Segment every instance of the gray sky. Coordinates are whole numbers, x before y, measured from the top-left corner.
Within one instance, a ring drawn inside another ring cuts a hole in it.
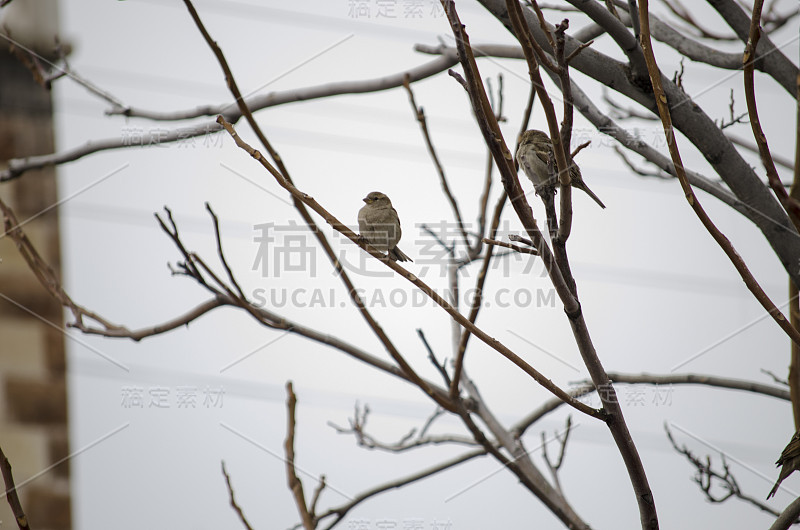
[[[431,447],[396,455],[359,448],[352,437],[337,434],[326,422],[346,425],[356,402],[371,406],[370,433],[391,442],[422,423],[434,408],[418,390],[378,373],[332,349],[258,326],[242,312],[224,308],[174,332],[137,343],[69,334],[71,443],[73,451],[87,448],[72,460],[75,528],[238,528],[219,466],[225,459],[240,504],[255,528],[288,528],[298,521],[281,462],[286,418],[284,383],[291,378],[298,396],[297,462],[308,496],[322,473],[330,484],[319,504],[327,509],[372,486],[464,452],[460,447]],[[168,205],[188,246],[218,268],[212,227],[203,207],[208,200],[220,218],[226,253],[247,293],[299,294],[275,310],[286,317],[347,340],[381,357],[389,358],[358,315],[311,235],[306,240],[314,275],[272,262],[293,231],[279,231],[301,221],[272,177],[224,135],[177,144],[100,153],[59,168],[63,242],[64,272],[69,293],[81,304],[131,328],[159,324],[206,298],[201,287],[168,271],[179,255],[151,215]],[[569,248],[586,320],[607,371],[694,372],[771,382],[760,369],[786,374],[789,341],[763,312],[684,200],[678,184],[633,176],[616,156],[611,141],[595,132],[576,112],[575,135],[594,140],[577,158],[587,182],[609,207],[603,211],[584,195],[576,193],[574,226]],[[403,90],[290,104],[261,111],[256,117],[299,185],[344,222],[354,226],[362,197],[376,189],[390,195],[403,223],[402,249],[417,261],[408,267],[439,291],[448,287],[441,260],[421,228],[453,221]],[[387,2],[395,16],[378,17],[378,2],[198,2],[195,6],[225,53],[244,93],[260,93],[393,74],[432,59],[413,51],[414,43],[452,42],[446,20],[425,0],[421,19],[406,16],[407,1]],[[724,451],[742,487],[756,498],[766,494],[777,474],[772,464],[792,434],[790,405],[768,398],[697,387],[621,387],[628,424],[643,457],[663,528],[765,526],[771,518],[732,499],[723,506],[708,504],[691,480],[693,469],[669,447],[662,424],[672,422],[677,439],[700,455]],[[164,111],[230,101],[220,69],[180,1],[62,2],[62,28],[76,48],[70,62],[76,70],[129,105]],[[382,521],[431,528],[560,528],[557,519],[493,461],[485,457],[418,484],[377,497],[354,510],[340,528],[379,528]],[[538,261],[513,257],[498,261],[487,282],[488,303],[477,323],[562,387],[586,377],[568,325]],[[573,415],[575,427],[560,478],[567,500],[595,528],[636,528],[639,518],[626,472],[604,425]],[[474,224],[487,154],[462,88],[445,73],[413,85],[465,219]],[[414,329],[422,327],[440,358],[451,356],[449,317],[430,303],[409,309],[412,288],[371,263],[364,271],[363,252],[322,225],[347,264],[387,333],[421,374],[437,380]],[[127,137],[176,127],[172,124],[104,116],[107,105],[67,79],[54,88],[58,149],[74,147],[94,138]],[[510,425],[550,395],[489,348],[472,340],[466,368],[501,421]],[[701,201],[778,305],[786,303],[786,275],[756,228],[732,210],[700,192]],[[745,111],[740,72],[724,79],[719,72],[687,61],[683,84],[714,119],[728,118],[729,89],[735,89],[737,113]],[[784,156],[792,156],[793,102],[773,82],[757,79],[760,110],[771,147]],[[504,74],[507,141],[513,142],[529,87],[524,63],[510,60],[480,60],[483,78]],[[457,2],[473,43],[512,43],[512,36],[476,3]],[[535,426],[523,441],[541,466],[540,431],[561,431],[568,411],[564,407]],[[255,224],[275,224],[267,274],[253,266],[259,250]],[[792,59],[797,58],[797,22],[773,37]],[[686,165],[711,176],[706,163],[681,140]],[[665,152],[657,125],[635,121],[640,133]],[[660,49],[660,68],[669,74],[678,67],[676,54]],[[434,432],[463,432],[457,421],[445,418],[434,425]],[[544,212],[527,179],[522,180],[539,220]],[[507,206],[503,229],[513,233],[521,228]],[[461,288],[472,286],[479,266],[466,268]],[[596,86],[575,75],[596,102],[602,95]],[[716,15],[702,13],[705,25],[724,30]],[[595,48],[619,56],[607,36]],[[782,490],[770,504],[779,509],[791,498]],[[368,16],[353,17],[352,4],[368,5]],[[245,140],[256,143],[244,121],[236,127]],[[547,128],[540,107],[531,124]],[[139,394],[144,401],[140,409],[128,400]],[[796,476],[784,485],[800,491]],[[495,181],[491,206],[502,186]],[[748,125],[733,128],[746,138]],[[180,403],[195,396],[195,407]],[[161,395],[163,407],[150,406]]]

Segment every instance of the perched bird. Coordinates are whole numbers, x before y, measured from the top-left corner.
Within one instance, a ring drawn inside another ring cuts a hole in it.
[[[796,470],[800,468],[800,431],[797,431],[794,435],[786,447],[785,447],[776,463],[776,466],[782,466],[777,481],[768,495],[767,500],[774,496],[779,486],[786,477]]]
[[[558,182],[553,180],[548,169],[548,161],[553,152],[552,144],[549,136],[544,132],[537,130],[528,130],[523,133],[516,152],[516,159],[526,175],[533,183],[538,193],[541,186],[550,186],[554,188]],[[603,203],[587,186],[582,179],[581,172],[577,165],[573,162],[569,169],[569,173],[572,187],[580,189],[586,193],[603,208],[606,208]]]
[[[358,219],[360,235],[368,241],[372,246],[381,251],[387,252],[390,259],[398,261],[413,261],[396,246],[401,237],[402,232],[398,215],[387,195],[380,192],[371,192],[362,200],[367,204],[358,212]]]

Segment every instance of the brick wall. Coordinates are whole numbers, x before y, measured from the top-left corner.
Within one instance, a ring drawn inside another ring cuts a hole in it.
[[[0,366],[0,445],[11,463],[22,503],[32,528],[39,530],[71,529],[69,454],[65,348],[62,311],[36,279],[8,237],[0,240]],[[8,53],[3,45],[0,50],[0,167],[10,158],[53,152],[52,108],[50,93],[35,83],[30,72]],[[58,201],[54,169],[29,172],[16,181],[0,184],[0,197],[14,209],[20,222],[39,215],[22,228],[45,260],[58,272],[60,266],[59,231],[57,207],[40,214]],[[14,518],[4,497],[0,503],[0,528],[15,528]]]

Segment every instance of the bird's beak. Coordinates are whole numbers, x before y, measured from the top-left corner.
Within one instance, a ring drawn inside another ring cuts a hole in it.
[[[369,204],[370,201],[368,197],[367,199],[366,197],[362,199],[363,201],[364,202],[368,204]]]

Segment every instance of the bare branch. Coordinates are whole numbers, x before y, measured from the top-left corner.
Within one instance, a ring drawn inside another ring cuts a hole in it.
[[[599,412],[574,400],[565,392],[554,384],[512,351],[497,340],[490,336],[470,322],[451,305],[419,278],[402,267],[396,262],[387,258],[384,254],[376,250],[364,240],[355,234],[310,196],[300,191],[292,184],[286,181],[269,162],[265,160],[262,154],[243,141],[230,124],[221,115],[218,119],[233,138],[237,145],[249,154],[274,176],[279,184],[321,216],[337,231],[404,278],[416,286],[460,324],[489,346],[508,359],[539,383],[554,394],[568,401],[570,405],[586,414],[596,416]],[[428,384],[417,375],[399,353],[390,351],[390,353],[415,383],[445,409],[453,411],[455,404],[448,400],[444,400],[430,388]]]
[[[560,407],[561,403],[554,399],[550,399],[526,415],[515,424],[510,430],[510,434],[515,438],[521,438],[530,427],[546,415]],[[574,389],[569,392],[574,398],[581,398],[596,391],[593,386],[586,385]]]
[[[309,510],[311,516],[314,521],[318,521],[319,520],[316,514],[316,510],[319,499],[322,492],[326,486],[326,479],[325,475],[321,475],[317,486],[314,491],[312,498],[311,504]]]
[[[572,203],[572,184],[568,168],[574,164],[569,151],[571,143],[573,122],[573,99],[572,95],[568,61],[565,57],[565,33],[569,26],[569,19],[565,19],[556,26],[555,35],[556,39],[555,56],[558,67],[558,73],[563,100],[562,120],[560,130],[561,147],[564,152],[565,164],[557,166],[563,172],[559,174],[561,196],[557,238],[552,242],[555,256],[564,276],[573,289],[573,294],[578,295],[566,250],[566,243],[571,233],[573,216]],[[578,47],[573,53],[578,53],[582,48]],[[559,155],[556,151],[554,143],[554,151],[558,160]],[[532,34],[530,40],[534,40]]]
[[[538,228],[529,206],[519,189],[519,182],[511,163],[512,157],[505,144],[497,122],[487,110],[487,104],[476,62],[472,54],[468,36],[456,12],[454,2],[442,0],[455,38],[460,59],[467,78],[468,93],[485,141],[490,148],[501,173],[504,186],[518,216],[541,256],[546,269],[557,293],[563,304],[581,355],[596,387],[607,389],[601,396],[604,411],[608,414],[605,419],[626,466],[638,504],[643,529],[655,527],[658,521],[651,491],[642,462],[627,426],[615,393],[595,350],[578,301],[565,280]],[[528,33],[518,26],[524,23],[517,2],[508,0],[505,4],[517,37]],[[548,124],[551,129],[551,138],[554,144],[561,144],[554,121],[548,114]],[[533,55],[528,47],[523,46],[531,75]],[[559,159],[559,168],[567,169],[563,147]]]
[[[12,239],[29,267],[41,284],[59,304],[72,314],[73,322],[66,324],[85,333],[117,338],[128,338],[137,341],[147,337],[164,333],[188,324],[208,312],[218,307],[229,304],[233,301],[218,291],[214,291],[215,296],[184,314],[161,324],[136,330],[131,330],[123,326],[115,324],[96,313],[74,302],[64,289],[54,270],[43,259],[21,228],[13,210],[0,199],[0,209],[3,215],[5,235]],[[199,281],[204,282],[201,275],[195,270]],[[92,326],[87,320],[96,322],[99,326]],[[192,268],[191,260],[187,259],[187,267]],[[162,227],[169,231],[162,222]]]
[[[725,455],[721,453],[722,465],[722,472],[713,469],[710,456],[706,456],[705,462],[696,456],[684,445],[679,447],[666,423],[664,427],[668,438],[673,447],[678,453],[683,454],[686,458],[696,469],[696,473],[693,479],[698,485],[708,501],[714,503],[721,503],[733,497],[737,498],[750,504],[765,512],[778,517],[779,513],[763,502],[742,492],[725,459]],[[723,489],[725,493],[717,495],[711,490],[715,484]]]
[[[792,525],[797,524],[800,513],[800,496],[791,503],[784,510],[774,522],[769,530],[788,530]]]
[[[662,0],[672,13],[685,22],[690,28],[694,28],[696,36],[717,41],[728,41],[737,39],[735,35],[719,33],[706,28],[695,19],[686,8],[679,3],[671,0]]]
[[[240,520],[247,530],[253,530],[246,518],[242,509],[236,502],[232,486],[230,477],[226,469],[224,459],[221,464],[222,472],[224,476],[229,496],[229,501],[231,506],[236,512]]]
[[[790,390],[795,430],[800,430],[800,345],[791,342],[789,371],[786,381]],[[793,178],[789,193],[790,197],[796,200],[800,200],[800,104],[796,103],[795,142],[795,155],[793,171]],[[790,277],[788,282],[789,286],[789,309],[790,321],[793,327],[800,329],[800,284],[794,278]],[[795,94],[795,101],[800,102],[800,77],[798,76]],[[788,512],[797,509],[797,503],[793,503],[790,507],[785,510],[780,519]]]
[[[790,400],[789,392],[784,389],[756,382],[710,375],[692,374],[671,374],[665,375],[644,373],[640,374],[629,374],[614,372],[610,372],[609,377],[616,383],[662,385],[701,385],[750,392],[785,400]]]
[[[763,35],[751,56],[755,63],[756,68],[766,73],[782,86],[786,92],[795,97],[795,84],[798,73],[798,68],[771,40],[767,35]],[[746,43],[749,38],[751,19],[740,4],[732,0],[718,0],[709,3],[722,17],[742,42]]]
[[[538,255],[538,251],[534,249],[520,247],[516,245],[493,239],[483,238],[482,241],[488,245],[499,246],[511,249],[518,253],[523,253],[533,255]]]
[[[767,142],[765,134],[761,126],[757,108],[754,81],[754,73],[755,51],[761,35],[760,22],[763,0],[756,0],[754,4],[748,39],[743,56],[744,82],[748,113],[754,138],[758,146],[761,159],[766,170],[769,184],[778,199],[794,223],[796,227],[800,227],[800,202],[790,196],[781,182],[774,164]]]
[[[727,147],[720,145],[717,138],[708,141],[720,131],[714,124],[713,130],[706,127],[714,122],[704,119],[702,124],[693,124],[705,131],[702,135],[703,143],[698,145],[698,135],[689,130],[685,131],[703,153],[717,153],[709,160],[731,190],[726,189],[699,173],[686,169],[687,177],[692,184],[732,207],[758,226],[781,260],[788,274],[799,281],[796,267],[792,264],[799,262],[800,258],[789,257],[795,250],[796,235],[790,221],[781,207],[765,189],[750,167],[738,153],[727,152]],[[621,127],[599,110],[592,100],[573,82],[572,90],[576,108],[602,133],[614,138],[627,148],[636,152],[674,176],[675,171],[670,159]],[[518,47],[487,44],[476,50],[477,55],[522,59],[523,55]],[[453,48],[418,45],[414,48],[421,52],[435,54],[445,51],[450,52]],[[672,106],[674,111],[681,111],[690,100],[686,99]],[[504,0],[480,0],[493,7]],[[733,178],[747,172],[751,178],[746,181]],[[786,239],[776,236],[784,233],[793,234]],[[774,207],[768,204],[767,200],[774,202]],[[775,226],[784,227],[776,231]],[[593,56],[596,62],[600,56]],[[607,79],[604,84],[613,82]],[[791,85],[794,89],[794,77]],[[725,136],[725,142],[731,142]],[[728,162],[720,163],[724,158]]]
[[[380,441],[372,435],[366,432],[366,425],[370,411],[369,406],[364,406],[361,410],[356,403],[354,417],[348,419],[350,427],[346,428],[329,421],[328,425],[341,434],[353,434],[359,446],[369,449],[376,449],[398,453],[425,446],[447,444],[457,444],[471,446],[476,446],[475,440],[467,437],[449,434],[445,435],[428,435],[427,432],[434,421],[443,414],[443,410],[438,408],[433,412],[420,429],[413,428],[396,442],[389,443]]]
[[[486,451],[482,449],[477,449],[464,454],[413,474],[386,483],[367,490],[356,496],[349,502],[341,506],[329,509],[318,516],[317,520],[322,520],[329,517],[334,516],[334,521],[324,528],[328,530],[337,525],[352,508],[369,498],[389,490],[400,488],[436,474],[440,472],[451,468],[480,456],[486,455]]]
[[[424,140],[433,163],[440,178],[440,182],[444,193],[452,209],[465,246],[469,248],[470,244],[458,204],[449,187],[444,169],[439,159],[433,144],[428,130],[427,121],[422,107],[417,106],[409,81],[408,76],[404,80],[403,85],[408,94],[410,104],[420,127]]]
[[[640,24],[642,28],[642,47],[645,51],[645,57],[650,74],[657,105],[664,129],[667,142],[677,176],[681,184],[685,196],[691,207],[705,228],[723,250],[739,273],[749,290],[784,332],[795,342],[800,344],[800,334],[774,304],[755,279],[744,261],[724,234],[716,227],[699,202],[687,178],[674,136],[670,107],[662,86],[661,77],[652,49],[652,45],[649,32],[648,0],[642,0],[639,6],[640,16]]]
[[[290,192],[296,208],[312,230],[316,235],[345,285],[352,300],[372,330],[403,371],[427,394],[445,409],[452,410],[453,405],[445,400],[429,386],[426,381],[419,377],[403,357],[367,309],[323,233],[317,227],[306,208],[304,197],[310,199],[307,195],[300,193],[295,186],[280,156],[267,139],[256,122],[239,89],[222,51],[206,30],[190,0],[184,1],[195,23],[215,55],[224,73],[229,88],[241,112],[275,163],[277,169],[266,161],[260,154],[242,141],[222,115],[218,116],[217,120],[233,137],[238,146],[246,149],[251,155],[258,154],[257,160],[275,177],[279,184]],[[362,238],[357,238],[363,246],[371,248]],[[381,255],[381,260],[391,261]],[[372,248],[375,257],[379,253]],[[252,312],[248,304],[245,309]],[[404,76],[404,81],[408,82],[409,78]],[[340,227],[345,226],[336,221]],[[345,229],[351,234],[351,230]],[[315,209],[319,214],[320,210]]]
[[[513,241],[520,242],[527,245],[532,248],[536,248],[535,247],[534,243],[530,240],[521,236],[515,234],[511,234],[507,237]]]
[[[440,363],[437,359],[431,347],[426,338],[422,329],[418,328],[417,333],[428,353],[428,357],[431,362],[436,368],[441,375],[446,385],[450,387],[451,381],[445,367],[446,359]]]
[[[748,116],[748,112],[742,113],[737,116],[736,117],[734,109],[735,107],[734,92],[732,88],[730,91],[730,95],[729,112],[730,116],[728,121],[721,119],[718,125],[721,130],[723,130],[737,124],[742,123],[747,123],[747,121],[743,119]]]
[[[74,327],[84,333],[114,338],[129,338],[135,341],[139,341],[145,338],[165,333],[174,329],[188,325],[195,320],[214,309],[227,305],[235,305],[231,299],[224,296],[217,296],[198,305],[184,314],[157,325],[134,330],[130,330],[123,326],[117,325],[101,328],[82,325],[69,324],[70,327]],[[87,311],[85,315],[97,320],[96,314]]]
[[[139,138],[119,137],[92,140],[81,146],[54,153],[7,160],[7,167],[0,171],[0,182],[12,180],[21,176],[27,171],[71,162],[101,151],[137,147],[162,145],[170,143],[187,141],[191,139],[221,132],[222,128],[213,120],[194,125],[168,130],[160,130],[143,133]],[[290,103],[347,94],[359,94],[387,90],[400,87],[406,75],[412,83],[432,76],[458,64],[454,54],[446,54],[430,62],[400,73],[368,80],[325,84],[301,89],[297,89],[246,98],[245,102],[252,111]],[[123,115],[141,117],[153,120],[170,121],[189,120],[197,117],[223,115],[233,124],[243,116],[229,103],[183,111],[163,113],[127,107]],[[116,114],[112,108],[107,114]]]
[[[582,2],[578,0],[567,0],[577,7],[605,30],[627,57],[632,77],[636,79],[647,80],[647,69],[641,49],[635,35],[631,34],[620,20],[613,15],[598,2]]]
[[[554,484],[559,493],[564,497],[564,492],[560,482],[559,471],[562,466],[569,435],[572,427],[571,419],[571,415],[567,415],[565,430],[560,433],[556,431],[554,435],[559,444],[559,454],[556,461],[552,462],[547,452],[547,442],[545,430],[541,432],[542,448],[542,456],[552,475]]]
[[[602,97],[604,101],[610,105],[611,109],[609,116],[616,119],[625,120],[630,118],[634,118],[649,121],[656,121],[659,119],[650,113],[642,112],[635,108],[631,107],[627,107],[617,102],[610,97],[609,92],[605,86],[602,90],[603,95]]]
[[[773,372],[765,369],[761,369],[760,372],[771,377],[774,382],[783,386],[790,386],[788,380],[779,377]]]
[[[9,504],[19,529],[22,530],[28,530],[31,528],[26,515],[21,504],[13,477],[11,464],[6,456],[0,447],[0,470],[3,476],[5,491],[5,496]]]
[[[730,139],[731,142],[744,148],[751,152],[759,153],[759,148],[757,144],[745,139],[740,138],[729,134],[725,135]],[[772,156],[773,160],[776,164],[780,165],[789,170],[794,170],[794,162],[790,159],[773,153]]]
[[[485,251],[480,271],[478,273],[473,294],[469,317],[469,322],[475,323],[482,304],[483,296],[483,291],[489,267],[493,254],[493,247],[489,246]],[[450,396],[453,398],[458,395],[458,391],[466,350],[470,335],[469,329],[464,329],[461,333],[456,354],[453,376],[450,386]],[[505,194],[499,198],[494,211],[489,232],[493,238],[496,234],[500,220],[507,198]]]
[[[796,283],[800,283],[800,270],[796,265],[800,260],[800,247],[796,246],[797,232],[785,212],[769,190],[765,189],[753,169],[701,108],[682,91],[668,80],[663,79],[677,128],[694,144],[742,203],[759,215],[754,216],[756,224],[779,258],[784,268]],[[606,86],[613,86],[615,90],[650,110],[656,111],[656,103],[650,90],[642,88],[648,86],[647,81],[633,80],[625,64],[589,48],[577,57],[570,65]],[[794,97],[797,68],[784,57],[780,61],[780,69],[787,73],[779,82]],[[478,1],[506,26],[510,26],[505,0],[480,0]],[[539,43],[545,40],[538,27],[528,23]],[[579,44],[573,39],[567,38],[568,52]],[[726,0],[714,1],[715,8]],[[758,55],[766,61],[769,57]],[[749,19],[744,17],[749,28]],[[736,6],[741,15],[741,7]]]
[[[470,322],[475,323],[482,304],[483,289],[493,254],[493,249],[489,246],[484,255],[482,265],[477,277],[469,318]],[[456,356],[453,381],[450,385],[450,392],[451,396],[457,395],[460,376],[470,335],[469,331],[465,329],[461,333],[456,352]],[[491,174],[493,166],[493,156],[490,149],[488,160],[485,187],[481,202],[481,211],[480,236],[484,234],[484,222],[491,179]],[[518,143],[522,135],[527,129],[530,119],[533,105],[537,91],[536,87],[532,83],[516,141]],[[497,230],[506,201],[507,195],[503,194],[496,204],[489,231],[487,235],[492,238],[496,237]],[[475,250],[480,249],[479,243],[475,243]],[[499,109],[495,116],[496,120],[502,109]],[[479,242],[487,242],[482,237]]]
[[[284,445],[287,480],[290,491],[291,490],[305,530],[314,530],[316,527],[316,523],[309,512],[305,499],[302,483],[297,475],[295,468],[295,454],[294,449],[296,396],[293,390],[291,381],[286,383],[287,399],[287,433]]]
[[[665,180],[673,178],[669,173],[661,169],[657,165],[655,170],[648,170],[635,166],[631,160],[627,156],[622,149],[615,145],[613,148],[615,152],[631,171],[643,177],[653,177]]]
[[[496,439],[497,446],[506,450],[514,458],[500,460],[513,471],[530,490],[558,517],[567,524],[569,528],[578,528],[584,530],[588,530],[589,526],[580,517],[562,495],[551,486],[541,472],[534,464],[527,449],[520,438],[512,436],[512,431],[507,430],[488,408],[473,381],[465,375],[463,384],[474,405],[475,412]],[[494,455],[494,446],[481,441],[483,446]],[[475,436],[480,436],[481,432],[474,432]]]
[[[491,152],[487,148],[487,154],[484,186],[479,201],[478,231],[475,243],[469,250],[468,255],[472,258],[477,258],[482,250],[482,243],[481,238],[486,232],[486,221],[490,190],[492,185],[494,164]],[[503,78],[502,74],[498,74],[499,83],[498,94],[499,104],[494,115],[498,121],[505,121],[503,114]],[[532,110],[533,99],[535,95],[535,89],[531,87],[527,105],[523,115],[523,123],[526,125],[530,118],[530,114]],[[491,108],[495,108],[493,102]],[[526,127],[521,130],[524,131]]]

